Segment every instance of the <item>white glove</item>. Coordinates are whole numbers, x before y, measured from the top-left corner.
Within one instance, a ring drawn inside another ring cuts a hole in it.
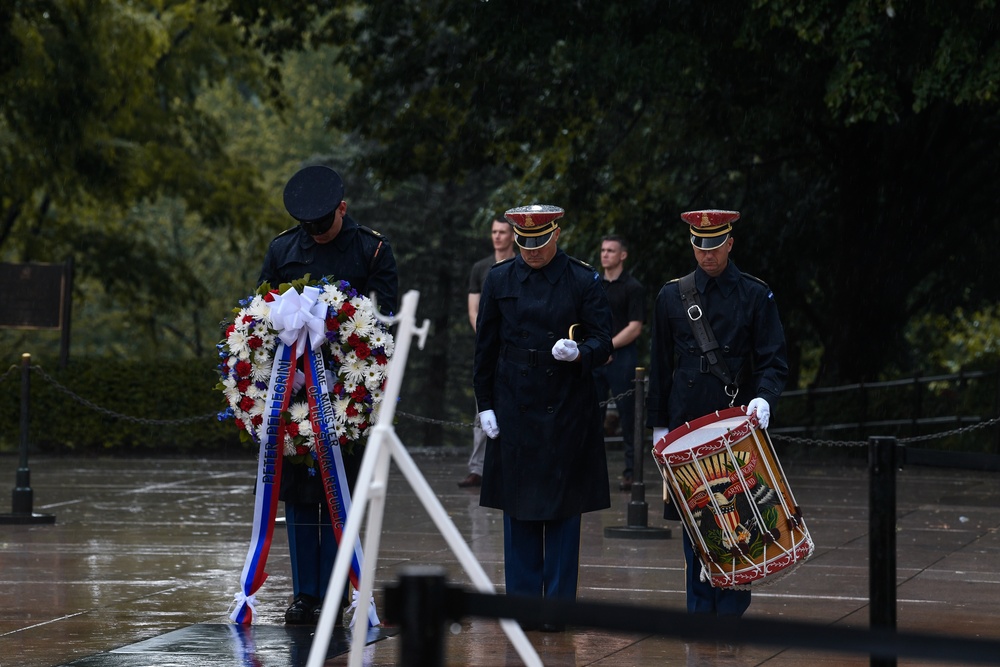
[[[554,345],[551,352],[553,357],[557,360],[571,362],[578,358],[579,354],[578,346],[576,342],[570,339],[559,339]]]
[[[668,434],[669,429],[664,427],[653,427],[653,446],[655,447],[659,440]]]
[[[493,410],[486,410],[478,414],[482,430],[490,439],[496,439],[500,434],[495,413]]]
[[[293,393],[297,393],[304,385],[305,381],[305,377],[304,372],[300,370],[296,370],[294,374],[293,379],[292,385]]]
[[[747,416],[756,413],[758,422],[761,428],[765,429],[768,427],[770,415],[770,407],[766,400],[761,398],[755,398],[748,404],[746,412]]]

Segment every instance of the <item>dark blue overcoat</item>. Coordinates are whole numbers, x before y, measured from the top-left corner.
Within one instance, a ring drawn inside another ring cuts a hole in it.
[[[534,270],[519,256],[493,266],[484,282],[477,325],[474,383],[479,411],[490,409],[496,412],[500,436],[487,442],[481,496],[482,506],[501,509],[518,520],[555,520],[610,507],[609,480],[598,398],[591,370],[607,361],[611,351],[611,316],[609,303],[596,270],[558,250],[552,261],[542,269]],[[557,339],[568,337],[570,326],[578,323],[580,357],[572,362],[555,361],[550,352]]]

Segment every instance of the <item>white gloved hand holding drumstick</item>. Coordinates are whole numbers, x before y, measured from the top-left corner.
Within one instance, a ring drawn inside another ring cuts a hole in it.
[[[768,402],[762,398],[755,398],[747,405],[746,414],[749,415],[756,414],[759,425],[762,429],[768,428],[770,413],[770,408]]]

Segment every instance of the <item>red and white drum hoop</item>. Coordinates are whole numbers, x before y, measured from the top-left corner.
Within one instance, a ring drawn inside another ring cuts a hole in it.
[[[771,581],[789,572],[813,553],[814,546],[766,431],[760,428],[755,415],[746,415],[744,405],[716,412],[685,424],[671,431],[654,445],[653,455],[687,532],[700,557],[712,586],[724,588],[742,587],[767,578]]]

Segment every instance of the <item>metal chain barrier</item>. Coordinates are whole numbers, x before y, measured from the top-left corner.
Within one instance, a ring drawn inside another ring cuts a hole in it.
[[[16,365],[11,365],[0,377],[0,384],[10,375],[15,371],[19,369],[20,367]]]
[[[896,439],[899,444],[904,445],[944,438],[992,426],[1000,423],[1000,416],[989,420],[964,427],[956,428],[948,431]],[[868,446],[870,441],[845,441],[801,438],[772,434],[772,440],[795,444],[829,446]]]
[[[100,406],[77,394],[50,376],[39,366],[31,366],[30,369],[37,372],[54,387],[82,405],[110,417],[137,424],[165,426],[190,424],[219,418],[217,412],[193,417],[174,419],[151,419],[122,414]],[[1000,416],[990,420],[942,432],[902,438],[898,438],[898,442],[903,445],[911,444],[949,437],[997,425],[1000,421]],[[772,434],[772,440],[792,444],[816,446],[851,447],[869,446],[868,441],[803,438]],[[396,415],[416,422],[468,429],[473,428],[474,423],[433,419],[412,414],[397,410]],[[631,389],[599,403],[601,408],[635,393],[635,389]],[[0,384],[20,368],[12,364],[0,377]]]
[[[457,422],[440,420],[414,415],[397,410],[394,414],[417,422],[464,428],[473,428],[475,423]],[[613,401],[616,401],[634,393],[636,389],[630,389],[607,400],[600,402],[599,406],[603,408]]]
[[[218,412],[200,416],[175,419],[155,419],[143,418],[122,414],[100,406],[77,394],[67,387],[63,385],[49,375],[39,366],[30,366],[30,369],[37,372],[54,387],[79,403],[103,415],[124,421],[138,424],[163,426],[184,425],[218,418]],[[10,371],[9,372],[0,377],[1,382]]]

